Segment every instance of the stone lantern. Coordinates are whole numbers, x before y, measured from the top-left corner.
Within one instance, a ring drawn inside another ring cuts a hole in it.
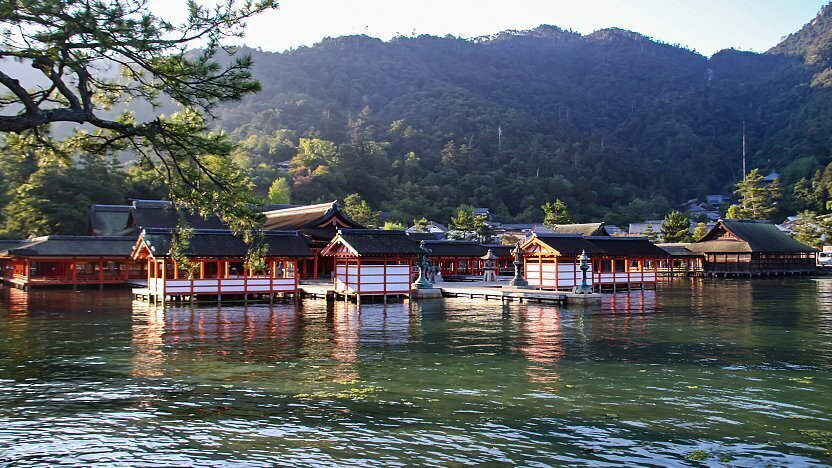
[[[514,276],[508,285],[516,287],[524,287],[528,286],[528,281],[524,279],[522,269],[523,261],[521,243],[518,241],[515,246],[511,253],[514,257],[513,266],[514,264]]]
[[[591,286],[588,285],[587,280],[587,273],[589,269],[589,261],[590,259],[585,250],[584,250],[578,258],[580,266],[579,267],[582,273],[582,281],[580,285],[573,288],[573,293],[578,294],[592,294],[593,292]]]
[[[497,263],[498,257],[494,255],[491,249],[488,249],[487,253],[479,258],[485,261],[483,269],[483,282],[495,282],[496,280]]]

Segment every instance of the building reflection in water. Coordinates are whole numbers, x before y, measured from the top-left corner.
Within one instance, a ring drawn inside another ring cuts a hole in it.
[[[165,357],[164,352],[165,314],[163,308],[150,307],[145,303],[138,301],[134,301],[132,307],[132,343],[133,349],[132,374],[136,377],[156,377],[164,374]]]
[[[530,381],[545,384],[540,391],[556,392],[557,388],[547,384],[553,384],[560,379],[557,363],[565,357],[566,352],[562,326],[558,308],[550,305],[540,305],[528,304],[521,308],[520,314],[522,338],[519,344],[519,351],[529,362],[527,370]]]
[[[356,366],[360,341],[359,336],[361,324],[359,306],[350,302],[340,301],[335,301],[328,310],[327,321],[330,331],[332,346],[330,356],[337,362],[332,369],[332,380],[346,382],[358,380],[359,376]]]
[[[407,304],[358,306],[354,303],[313,301],[245,306],[154,307],[135,301],[132,310],[133,373],[144,377],[164,375],[168,371],[184,372],[188,366],[202,366],[240,363],[269,365],[281,361],[308,361],[308,378],[318,381],[354,381],[360,378],[358,366],[362,346],[390,349],[407,346],[411,339],[412,316]]]

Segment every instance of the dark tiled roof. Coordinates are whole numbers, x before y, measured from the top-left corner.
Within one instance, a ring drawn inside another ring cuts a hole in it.
[[[372,256],[401,255],[410,256],[419,255],[423,253],[418,242],[413,241],[404,231],[392,230],[350,229],[340,229],[333,243],[342,242],[349,246],[360,256]]]
[[[539,240],[558,252],[563,255],[578,255],[585,251],[590,255],[595,254],[602,254],[606,252],[595,244],[590,242],[579,235],[557,234],[541,234],[536,236]]]
[[[129,232],[128,223],[131,209],[130,205],[90,205],[89,234],[95,236],[101,236],[124,235]]]
[[[47,236],[30,239],[0,254],[6,256],[12,255],[36,257],[130,257],[136,239],[128,236],[58,236]]]
[[[596,222],[598,223],[566,224],[556,225],[552,230],[553,232],[563,234],[579,234],[585,236],[609,236],[608,232],[605,230],[603,222]]]
[[[316,228],[336,217],[342,223],[354,228],[364,228],[362,226],[351,219],[339,208],[336,202],[330,202],[316,205],[302,206],[281,209],[265,212],[265,229],[270,230],[295,230],[307,228]]]
[[[600,248],[609,256],[644,257],[666,257],[667,253],[644,237],[615,237],[598,236],[594,237],[586,237],[586,239]]]
[[[444,238],[445,234],[440,232],[441,233],[423,232],[407,232],[407,235],[413,240],[417,242],[424,240],[425,241],[436,241]]]
[[[428,257],[481,257],[485,255],[490,248],[495,256],[502,257],[511,257],[510,251],[514,246],[497,244],[493,245],[486,245],[470,241],[426,241],[426,247],[431,250]]]
[[[172,202],[161,200],[134,200],[131,210],[129,222],[131,227],[135,227],[134,234],[143,229],[172,229],[177,226],[178,218],[177,212]],[[229,229],[217,216],[211,216],[204,218],[198,215],[185,212],[183,215],[185,222],[191,227],[195,229]]]
[[[223,258],[231,257],[240,258],[245,257],[248,251],[248,246],[240,237],[236,236],[229,230],[195,230],[186,252],[188,257],[210,257]],[[304,237],[296,231],[269,231],[264,233],[263,241],[267,247],[266,257],[308,257],[313,255]],[[141,233],[141,237],[155,257],[166,257],[170,255],[171,245],[173,238],[173,229],[146,229]]]
[[[816,252],[815,248],[803,244],[795,240],[771,223],[763,221],[747,220],[720,220],[701,240],[690,245],[689,249],[698,252],[707,253],[711,252],[722,253],[769,252],[778,253],[801,252]],[[717,239],[718,234],[724,229],[729,231],[741,240]]]
[[[667,243],[665,244],[657,244],[657,247],[661,248],[664,251],[669,255],[675,257],[698,257],[702,254],[692,251],[687,247],[691,244],[685,243]]]
[[[25,240],[0,240],[0,255],[3,255],[4,252],[10,249],[12,249],[28,241]]]

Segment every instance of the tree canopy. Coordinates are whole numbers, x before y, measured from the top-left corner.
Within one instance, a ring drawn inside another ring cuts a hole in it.
[[[232,147],[225,134],[210,131],[206,119],[213,116],[217,106],[260,90],[260,85],[251,75],[252,59],[247,53],[227,60],[228,40],[242,36],[247,18],[277,6],[275,0],[225,1],[213,5],[187,1],[187,18],[179,25],[150,14],[147,0],[104,0],[88,1],[34,0],[22,2],[12,0],[0,2],[1,58],[35,70],[37,79],[20,80],[0,70],[0,82],[9,92],[0,98],[0,132],[20,134],[15,150],[46,148],[50,156],[72,164],[74,154],[106,155],[129,150],[138,158],[137,166],[153,171],[167,183],[171,199],[202,214],[217,213],[239,230],[253,229],[259,223],[250,210],[249,184],[229,159]],[[126,106],[134,101],[150,104],[155,110],[144,120]],[[60,131],[68,136],[59,138],[51,126],[68,123]],[[157,110],[163,105],[174,111],[163,116]]]

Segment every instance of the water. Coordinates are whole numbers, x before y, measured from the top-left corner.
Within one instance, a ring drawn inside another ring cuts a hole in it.
[[[597,309],[458,300],[382,306],[307,301],[300,304],[151,309],[120,291],[0,291],[0,465],[65,464],[193,465],[426,464],[690,464],[775,465],[832,463],[827,431],[832,431],[832,280],[791,279],[787,280],[723,281],[684,280],[649,291],[608,296]]]

